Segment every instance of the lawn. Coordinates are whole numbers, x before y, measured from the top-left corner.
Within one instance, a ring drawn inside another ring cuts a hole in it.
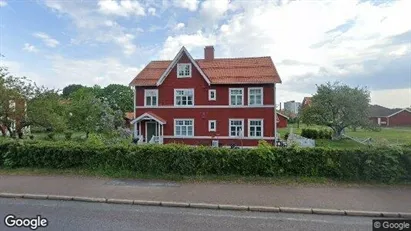
[[[361,129],[357,129],[357,131],[353,131],[350,129],[346,129],[345,134],[349,136],[360,140],[364,140],[368,138],[372,138],[375,143],[403,144],[411,143],[411,127],[406,128],[382,128],[381,131],[372,131]],[[323,140],[317,140],[316,142],[317,146],[322,147],[349,148],[354,148],[363,146],[363,145],[354,141],[348,139],[344,139],[339,141]],[[303,128],[311,128],[324,129],[327,127],[317,126],[308,126],[304,124],[300,124],[298,129],[296,124],[290,124],[287,128],[279,128],[280,137],[284,138],[284,135],[292,129],[294,134],[300,134]]]

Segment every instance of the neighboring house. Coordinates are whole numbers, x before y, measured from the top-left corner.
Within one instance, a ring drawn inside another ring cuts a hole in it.
[[[297,114],[299,114],[300,106],[301,108],[301,103],[299,102],[297,102],[293,100],[294,101],[289,101],[284,103],[284,110],[290,113]]]
[[[302,102],[301,107],[303,109],[311,105],[312,99],[312,97],[304,97]]]
[[[214,46],[207,46],[204,50],[204,59],[194,59],[183,46],[173,60],[163,61],[151,61],[129,84],[134,87],[134,101],[136,118],[131,122],[134,126],[134,136],[138,138],[140,143],[170,143],[175,142],[196,145],[200,144],[218,146],[236,145],[249,146],[256,146],[259,140],[274,141],[276,133],[275,104],[276,86],[281,80],[273,63],[271,57],[225,58],[214,58]]]
[[[134,112],[126,112],[124,116],[125,126],[125,127],[130,129],[131,127],[131,122],[134,118]]]
[[[288,121],[289,117],[279,112],[277,112],[277,128],[286,128],[288,125]]]
[[[377,105],[371,105],[370,108],[370,120],[374,123],[380,126],[388,127],[407,126],[411,126],[411,108],[398,109],[391,109],[387,108]]]
[[[16,132],[20,129],[23,133],[27,133],[29,132],[29,128],[28,127],[24,129],[21,128],[21,123],[25,116],[26,110],[26,105],[25,100],[21,99],[17,99],[13,100],[9,100],[8,111],[9,109],[9,118],[12,122],[11,123],[10,129],[12,132]],[[6,127],[6,126],[0,124],[0,131],[2,135],[11,135]]]

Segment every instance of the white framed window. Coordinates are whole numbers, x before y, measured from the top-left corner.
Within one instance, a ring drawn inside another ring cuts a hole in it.
[[[214,89],[209,89],[209,101],[215,101],[216,99],[216,90]]]
[[[248,136],[251,137],[263,137],[263,130],[264,125],[263,123],[263,119],[249,119],[248,122]]]
[[[263,89],[262,87],[259,87],[255,88],[248,88],[248,105],[263,105]]]
[[[232,137],[239,137],[244,135],[244,119],[229,119],[229,136]]]
[[[158,106],[158,90],[156,89],[145,89],[144,92],[144,106]]]
[[[193,137],[194,135],[194,119],[174,119],[174,135],[180,137]]]
[[[192,67],[191,63],[180,63],[178,64],[177,65],[177,78],[188,78],[192,76]]]
[[[219,145],[219,141],[217,140],[212,140],[212,147],[218,147]]]
[[[216,130],[216,120],[209,120],[208,123],[208,128],[210,132],[215,132]]]
[[[177,106],[193,106],[194,104],[194,89],[175,89],[174,92],[174,105]]]
[[[240,106],[244,105],[244,88],[229,88],[229,97],[230,97],[229,101],[231,106]]]

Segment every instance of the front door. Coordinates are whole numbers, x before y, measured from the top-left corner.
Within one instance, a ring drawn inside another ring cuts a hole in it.
[[[157,134],[155,134],[156,132],[156,123],[154,122],[147,122],[146,125],[146,141],[147,143],[150,142],[151,138]]]

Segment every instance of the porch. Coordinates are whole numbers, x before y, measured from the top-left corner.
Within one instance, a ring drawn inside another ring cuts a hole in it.
[[[136,140],[137,138],[137,144],[163,144],[164,140],[164,126],[166,123],[166,121],[160,117],[151,112],[147,112],[130,122],[134,127],[134,133],[133,135]]]

